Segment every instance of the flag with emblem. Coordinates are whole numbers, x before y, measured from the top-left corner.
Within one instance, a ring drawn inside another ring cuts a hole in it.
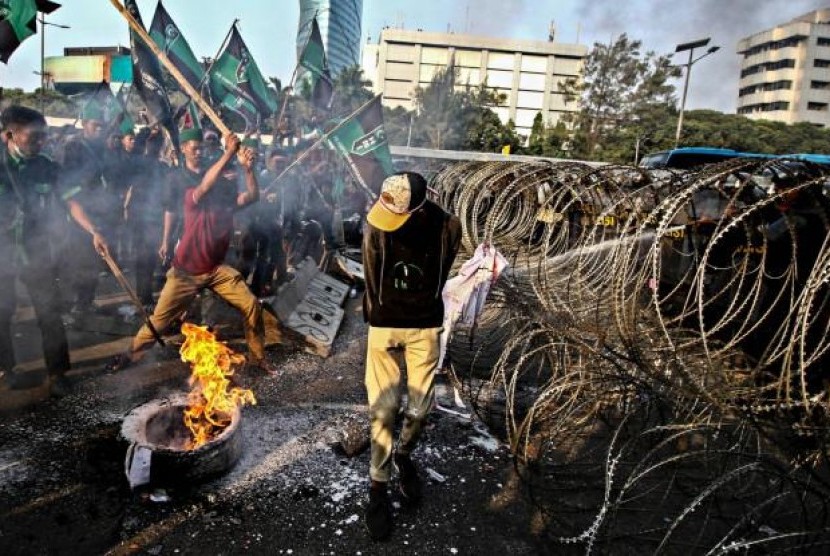
[[[395,172],[384,126],[380,94],[340,123],[338,127],[330,132],[327,139],[331,147],[339,153],[346,162],[354,177],[365,190],[377,195],[383,180]]]
[[[223,106],[237,113],[245,119],[248,132],[257,129],[261,115],[268,116],[278,107],[251,55],[234,24],[231,30],[227,44],[210,69],[209,81],[211,96]]]
[[[318,109],[325,110],[330,109],[334,92],[333,84],[327,62],[320,29],[315,16],[312,21],[312,28],[308,40],[299,57],[299,66],[305,70],[300,85],[308,89],[313,106]]]
[[[173,120],[173,111],[164,84],[160,64],[153,52],[140,36],[131,29],[130,34],[132,62],[133,68],[133,87],[145,105],[150,116],[152,125],[160,125],[167,133],[176,150],[178,150],[178,129]],[[144,26],[135,0],[125,0],[125,7],[139,25]]]
[[[11,55],[24,40],[37,32],[36,22],[37,18],[37,12],[51,13],[60,7],[60,4],[45,0],[0,0],[0,61],[7,63]]]
[[[184,77],[193,88],[199,91],[204,84],[205,72],[204,68],[198,60],[176,24],[159,0],[150,28],[149,33],[153,40],[177,69],[181,72]]]

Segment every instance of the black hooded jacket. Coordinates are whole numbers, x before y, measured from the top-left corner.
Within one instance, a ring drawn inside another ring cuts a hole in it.
[[[384,232],[367,223],[364,231],[363,256],[366,289],[363,299],[364,318],[371,326],[394,328],[429,328],[441,326],[443,322],[444,308],[441,294],[459,247],[461,238],[461,229],[459,220],[428,200],[422,208],[413,213],[404,225],[393,232]]]

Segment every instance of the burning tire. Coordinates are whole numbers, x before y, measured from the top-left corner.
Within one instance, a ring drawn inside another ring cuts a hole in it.
[[[173,398],[151,401],[134,409],[123,421],[121,434],[130,444],[126,465],[128,477],[133,486],[148,481],[153,484],[198,483],[225,473],[237,463],[242,453],[241,412],[237,406],[230,416],[231,422],[221,433],[196,449],[189,449],[190,434],[183,421],[183,413],[187,403],[186,396],[181,395]],[[145,480],[135,482],[132,468],[136,467],[139,453],[146,459],[149,450],[149,474],[145,474]]]

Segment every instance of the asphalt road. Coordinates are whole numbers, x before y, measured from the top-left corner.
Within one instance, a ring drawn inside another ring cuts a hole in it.
[[[363,365],[366,330],[357,300],[348,300],[345,319],[331,356],[325,359],[305,353],[278,351],[271,355],[284,372],[278,379],[243,372],[242,380],[254,390],[259,404],[245,408],[243,416],[244,454],[230,473],[203,485],[169,485],[164,491],[169,501],[153,502],[162,492],[130,492],[124,474],[125,443],[118,437],[122,418],[138,404],[185,389],[188,369],[176,359],[149,360],[141,366],[110,375],[102,370],[103,353],[120,349],[125,338],[105,334],[73,343],[73,356],[86,348],[87,364],[72,374],[74,392],[63,399],[11,404],[9,392],[0,392],[0,541],[0,554],[263,554],[514,554],[561,553],[561,547],[546,546],[534,527],[539,523],[515,474],[509,453],[475,420],[437,411],[433,415],[415,459],[425,483],[424,503],[418,508],[408,508],[395,501],[395,532],[387,543],[370,542],[362,518],[368,487],[368,450],[350,458],[337,449],[337,441],[343,430],[366,423]]]

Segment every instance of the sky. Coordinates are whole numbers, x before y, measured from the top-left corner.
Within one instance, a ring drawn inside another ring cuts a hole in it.
[[[708,108],[732,113],[736,108],[740,59],[735,48],[739,39],[764,30],[815,9],[830,6],[830,0],[689,0],[681,3],[668,0],[368,0],[363,0],[363,42],[370,38],[374,43],[384,26],[488,35],[505,38],[547,40],[551,20],[555,24],[557,42],[580,43],[590,47],[595,42],[608,42],[622,33],[642,41],[643,49],[663,54],[672,53],[677,44],[707,37],[721,50],[694,64],[686,109]],[[165,6],[198,56],[214,56],[235,17],[240,19],[240,32],[265,76],[275,76],[288,83],[296,62],[295,42],[299,16],[299,0],[165,0]],[[63,47],[130,45],[127,25],[108,0],[57,0],[64,5],[46,20],[70,26],[71,30],[47,27],[45,56],[61,55]],[[25,41],[6,66],[0,63],[0,85],[31,90],[39,86],[40,36],[33,36]],[[149,26],[157,0],[137,0],[144,22]],[[678,96],[683,84],[682,78],[677,81]]]

